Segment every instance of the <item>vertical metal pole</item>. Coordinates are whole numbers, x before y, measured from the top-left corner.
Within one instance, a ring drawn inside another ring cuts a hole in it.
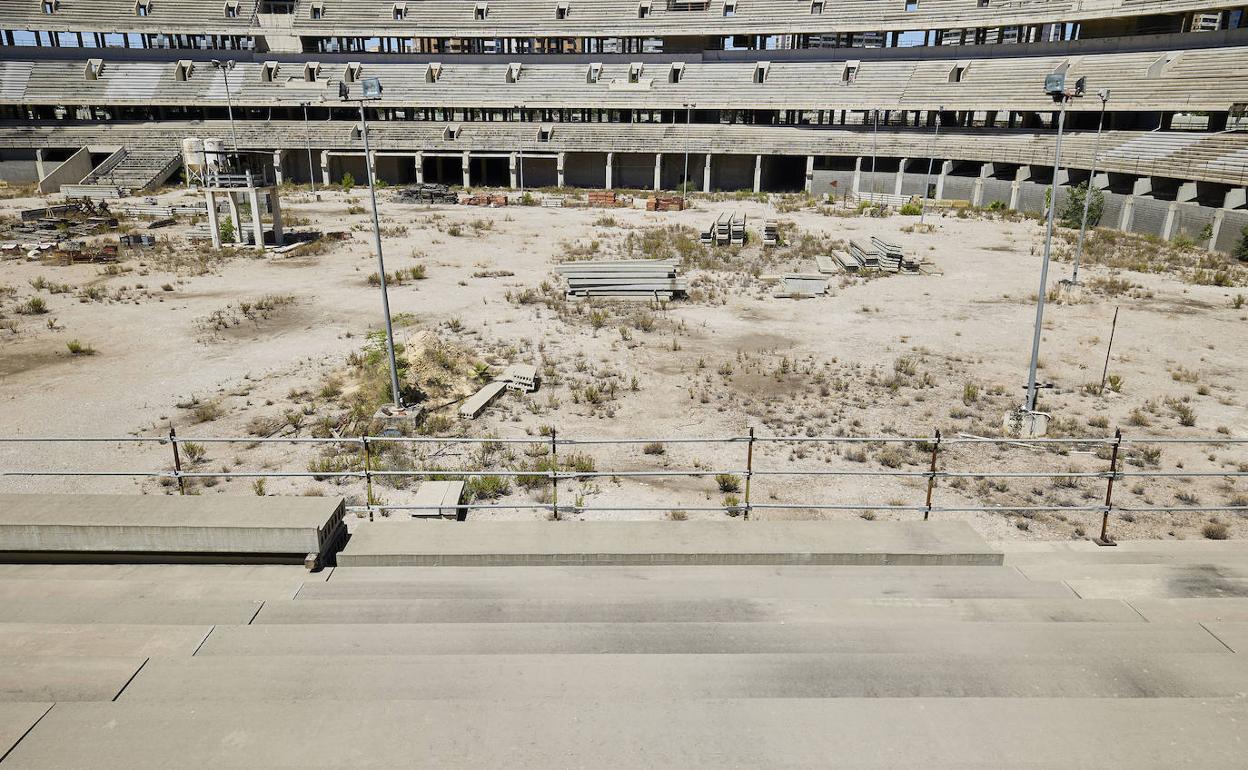
[[[1047,279],[1050,262],[1052,240],[1055,223],[1055,214],[1057,203],[1057,180],[1061,166],[1061,151],[1067,96],[1063,95],[1059,115],[1050,198],[1039,290],[1038,295],[1035,324],[1027,387],[1026,408],[1028,412],[1036,412],[1037,386],[1036,380],[1039,352],[1043,327],[1043,317],[1047,286]]]
[[[934,161],[941,123],[941,112],[943,112],[943,106],[938,109],[936,116],[935,131],[932,146],[932,150],[929,156],[929,164],[925,179],[924,192],[921,207],[920,225],[925,223],[926,204],[928,200],[928,192],[930,188],[930,179],[933,169]]]
[[[371,465],[371,453],[370,444],[366,436],[360,438],[364,454],[364,463],[366,487],[366,505],[368,506],[371,519],[372,507],[374,499],[372,486]]]
[[[931,509],[933,493],[936,481],[936,477],[938,454],[941,441],[941,432],[938,428],[935,432],[931,455],[930,465],[926,495],[924,515],[923,520],[928,521]]]
[[[308,103],[302,103],[305,122],[305,131],[311,188],[312,193],[316,194],[316,182],[315,184],[316,170],[313,161],[313,156],[311,140],[310,124],[308,114]]]
[[[229,85],[228,76],[228,71],[233,68],[233,61],[222,62],[220,68],[223,74],[225,88],[227,99],[227,113],[230,124],[235,159],[237,160],[239,151],[238,143],[234,120],[232,112],[232,98]]]
[[[879,110],[877,109],[872,111],[873,123],[872,152],[872,161],[871,165],[872,181],[872,203],[875,203],[875,197],[878,193],[876,169],[877,146],[878,134],[878,124]]]
[[[552,464],[551,478],[552,492],[552,513],[555,520],[559,520],[558,499],[558,474],[559,470],[557,454],[557,429],[552,426],[550,439]]]
[[[743,518],[748,519],[751,511],[751,488],[754,447],[755,441],[755,430],[750,426],[748,435],[746,473],[745,471],[744,505],[745,509]]]
[[[685,201],[689,176],[689,136],[691,128],[691,104],[686,102],[686,121],[685,136],[684,159],[684,168],[681,191],[682,209],[684,208]]]
[[[1107,531],[1108,521],[1112,505],[1113,486],[1117,473],[1117,461],[1122,439],[1121,429],[1116,429],[1115,440],[1111,454],[1109,475],[1107,485],[1100,538],[1096,541],[1098,545],[1105,546],[1117,545],[1114,541],[1109,538]]]
[[[1120,307],[1116,306],[1108,344],[1107,350],[1100,387],[1098,394],[1103,394],[1106,382],[1108,366],[1110,359],[1114,337],[1116,332],[1116,325]]]
[[[359,105],[365,153],[365,164],[371,200],[373,222],[379,272],[379,281],[385,322],[387,350],[390,373],[392,399],[396,408],[402,408],[401,395],[397,372],[397,365],[384,262],[371,153],[364,104],[362,99]]]
[[[185,481],[181,475],[182,467],[175,429],[171,425],[169,431],[169,438],[172,448],[175,475],[179,488],[180,495],[186,495]]]
[[[1094,183],[1107,103],[1109,94],[1105,91],[1101,93],[1102,106],[1092,161],[1090,175],[1085,192],[1085,198],[1072,275],[1070,282],[1072,286],[1078,285],[1078,273],[1085,242],[1085,235],[1088,221]]]

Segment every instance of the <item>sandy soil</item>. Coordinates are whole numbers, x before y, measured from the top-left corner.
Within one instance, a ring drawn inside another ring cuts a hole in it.
[[[459,421],[453,399],[476,385],[449,368],[444,397],[430,400],[451,435],[534,437],[550,424],[568,438],[741,437],[752,425],[760,436],[998,435],[1003,415],[1022,402],[1044,231],[1037,222],[936,215],[931,233],[912,232],[917,218],[831,216],[815,208],[783,213],[758,200],[699,200],[689,212],[653,214],[640,209],[423,207],[396,204],[382,191],[387,270],[424,265],[427,276],[390,289],[400,340],[436,340],[468,362],[538,364],[547,380],[535,395],[505,394],[478,421]],[[57,266],[17,259],[0,262],[0,336],[0,436],[158,436],[174,426],[182,437],[247,437],[259,418],[271,421],[275,437],[324,435],[342,412],[354,378],[349,362],[381,319],[364,193],[355,194],[287,192],[286,214],[321,229],[350,230],[351,237],[310,256],[256,256],[243,251],[198,266],[182,236],[187,225],[156,231],[173,244],[172,254],[128,252],[117,275],[91,265]],[[1088,266],[1084,275],[1095,287],[1048,306],[1042,352],[1043,408],[1054,414],[1058,436],[1110,435],[1119,425],[1128,438],[1248,436],[1241,384],[1248,368],[1247,310],[1233,307],[1242,288],[1194,285],[1181,276]],[[755,243],[690,270],[692,298],[655,309],[644,303],[563,302],[551,267],[570,253],[641,256],[643,238],[661,226],[703,227],[724,209],[747,213]],[[768,213],[784,221],[791,240],[883,237],[929,259],[938,273],[865,279],[833,276],[831,296],[799,301],[773,298],[767,275],[816,269],[800,245],[763,254],[756,229]],[[921,517],[889,507],[923,505],[927,481],[917,477],[757,476],[751,492],[755,505],[861,505],[861,510],[757,509],[756,517]],[[663,511],[587,510],[569,518],[718,517],[725,498],[713,479],[613,477],[562,485],[559,503],[597,509],[659,506]],[[941,479],[932,498],[936,508],[1000,506],[1097,507],[1106,492],[1104,479]],[[757,444],[754,470],[925,471],[930,458],[925,448],[803,442]],[[106,444],[0,444],[0,469],[160,471],[172,467],[168,445]],[[942,446],[940,466],[945,471],[1098,472],[1108,468],[1106,449],[1053,450],[1008,446]],[[597,470],[742,471],[746,444],[668,444],[661,454],[644,454],[641,445],[560,448],[592,457]],[[1248,505],[1248,482],[1240,477],[1124,479],[1115,490],[1115,504],[1140,507]],[[935,512],[965,519],[993,539],[1079,537],[1099,529],[1099,512]],[[1245,445],[1132,445],[1123,448],[1127,471],[1248,472]],[[317,446],[208,444],[196,470],[306,470],[327,453]],[[1199,537],[1212,517],[1227,525],[1232,538],[1248,535],[1242,512],[1118,514],[1113,525],[1118,537]],[[0,491],[170,491],[167,479],[0,476]],[[361,482],[273,478],[258,491],[247,478],[195,485],[199,493],[340,494],[363,501]],[[483,459],[480,451],[423,448],[418,456],[392,454],[387,467],[470,464]],[[1121,379],[1120,392],[1088,393],[1083,386],[1099,382],[1115,306],[1121,309],[1109,371]],[[495,507],[472,516],[535,517],[543,513],[504,506],[548,498],[515,486]],[[522,445],[486,449],[484,461],[501,468],[531,462]],[[415,483],[396,480],[373,490],[376,497],[394,505],[410,500]],[[17,307],[36,294],[50,307],[45,315],[19,315]],[[7,200],[0,213],[41,205],[37,200]],[[70,339],[92,346],[95,355],[70,355]],[[68,290],[35,289],[39,276]],[[1069,275],[1069,264],[1058,262],[1051,281]],[[161,201],[190,197],[171,191]]]

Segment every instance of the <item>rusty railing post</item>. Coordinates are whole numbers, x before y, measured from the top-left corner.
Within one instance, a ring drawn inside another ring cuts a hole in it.
[[[175,477],[177,481],[180,495],[186,495],[185,481],[181,474],[182,470],[180,455],[175,429],[170,424],[169,435],[169,440],[172,448]]]
[[[552,425],[550,436],[551,458],[551,469],[550,473],[552,497],[551,498],[551,509],[554,520],[559,520],[558,497],[558,477],[559,469],[557,453],[557,429]]]
[[[364,454],[364,474],[366,485],[366,505],[369,515],[369,520],[373,521],[373,508],[374,498],[372,484],[371,461],[371,454],[370,445],[367,437],[361,436],[360,440]]]
[[[755,433],[754,427],[749,428],[747,443],[747,455],[745,476],[744,499],[744,509],[743,518],[748,520],[750,516],[751,506],[751,488]]]
[[[1119,427],[1115,433],[1113,446],[1111,451],[1110,466],[1107,484],[1100,537],[1093,540],[1098,546],[1117,546],[1116,542],[1110,538],[1107,531],[1109,517],[1112,507],[1112,496],[1114,484],[1117,473],[1117,462],[1122,439],[1122,434]]]
[[[932,500],[936,479],[938,455],[941,439],[941,431],[937,428],[934,434],[926,494],[925,506],[923,520],[928,521],[932,506]]]

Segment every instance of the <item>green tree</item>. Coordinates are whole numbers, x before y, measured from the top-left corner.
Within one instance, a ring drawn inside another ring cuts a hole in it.
[[[221,241],[223,245],[233,243],[235,238],[235,229],[231,219],[227,218],[221,220],[218,227],[219,235]]]
[[[1077,229],[1081,226],[1085,201],[1085,197],[1088,193],[1088,186],[1086,182],[1071,189],[1063,206],[1058,213],[1058,217],[1062,225],[1069,228]],[[1104,210],[1104,194],[1098,189],[1092,189],[1087,222],[1089,227],[1094,227],[1099,224]]]
[[[355,180],[353,176],[350,172],[347,172],[342,175],[341,186],[346,193],[352,190],[355,185]]]

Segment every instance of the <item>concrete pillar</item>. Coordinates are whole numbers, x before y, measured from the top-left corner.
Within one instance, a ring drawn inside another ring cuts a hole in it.
[[[905,173],[906,167],[909,162],[909,158],[902,158],[900,161],[898,171],[895,178],[894,190],[893,194],[899,196],[903,194],[904,175]]]
[[[1118,229],[1124,232],[1130,232],[1133,222],[1135,200],[1137,196],[1129,195],[1124,198],[1120,215]]]
[[[262,217],[262,212],[260,206],[260,199],[258,191],[255,187],[250,187],[247,192],[252,214],[252,227],[255,249],[262,251],[264,248],[264,237]]]
[[[42,181],[47,175],[45,171],[44,160],[44,151],[41,149],[35,149],[35,161],[38,181]]]
[[[1019,210],[1021,202],[1021,184],[1031,178],[1031,166],[1021,166],[1016,170],[1015,178],[1012,184],[1009,205],[1009,209],[1015,211]]]
[[[760,154],[755,156],[754,172],[753,179],[753,192],[757,193],[761,192],[762,171],[762,166],[763,156]]]
[[[708,152],[705,157],[703,172],[703,193],[711,193],[712,163],[712,155]]]
[[[207,215],[212,245],[214,249],[220,249],[222,246],[220,235],[215,193],[209,189],[205,189],[205,193],[207,205]]]
[[[244,243],[243,228],[238,205],[233,192],[227,192],[226,197],[232,224],[234,228],[234,233],[235,243],[240,245]]]
[[[509,154],[509,185],[511,189],[518,189],[518,176],[517,172],[518,166],[518,153],[514,152]]]
[[[1226,209],[1217,209],[1214,214],[1214,217],[1211,223],[1210,238],[1203,246],[1208,250],[1215,250],[1225,218]]]
[[[1172,237],[1175,223],[1177,218],[1178,202],[1176,201],[1169,204],[1160,237],[1164,240],[1168,240]]]
[[[815,156],[811,155],[806,158],[806,169],[804,186],[804,190],[807,195],[813,194],[813,183]]]
[[[424,159],[423,152],[417,152],[414,156],[416,179],[418,184],[424,184]]]
[[[277,185],[282,185],[284,178],[282,164],[283,156],[284,152],[281,150],[273,150],[273,157],[274,177]]]
[[[1179,185],[1176,197],[1176,202],[1184,203],[1193,201],[1197,199],[1197,186],[1196,182],[1186,182]]]
[[[661,188],[661,183],[662,153],[655,153],[655,160],[653,182],[653,188],[657,193]]]
[[[856,157],[855,162],[854,171],[851,186],[852,193],[856,195],[860,192],[862,171],[863,157]]]
[[[1103,191],[1109,189],[1110,185],[1110,179],[1108,173],[1102,172],[1097,172],[1090,180],[1090,188]]]
[[[934,199],[938,200],[943,199],[945,183],[948,176],[951,172],[953,168],[953,162],[947,160],[942,162],[939,173],[937,177]]]
[[[557,163],[557,186],[561,188],[565,187],[565,170],[566,152],[559,152],[556,159]]]
[[[331,185],[329,151],[322,151],[320,155],[320,161],[323,186],[327,187]]]
[[[269,205],[273,223],[274,245],[284,245],[284,225],[282,219],[282,215],[280,197],[276,189],[271,189],[269,195]]]
[[[983,204],[985,181],[994,174],[994,164],[990,163],[985,163],[981,165],[980,172],[974,183],[972,194],[971,205],[974,207],[981,207]]]
[[[469,188],[471,185],[470,160],[470,152],[465,150],[462,154],[461,166],[462,172],[462,184],[465,189]]]
[[[1058,170],[1056,177],[1056,186],[1060,187],[1068,185],[1070,180],[1069,170],[1063,168]]]
[[[604,186],[606,190],[613,190],[613,169],[615,157],[615,152],[607,152],[605,162],[605,184]]]

